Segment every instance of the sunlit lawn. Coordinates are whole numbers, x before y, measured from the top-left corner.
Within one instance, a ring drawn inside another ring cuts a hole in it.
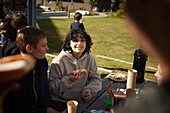
[[[109,57],[126,61],[131,62],[133,62],[134,57],[134,53],[136,49],[139,49],[139,47],[136,43],[132,38],[132,37],[127,29],[125,21],[123,18],[111,17],[102,17],[98,18],[82,18],[85,20],[84,23],[85,28],[87,32],[92,38],[93,43],[94,43],[91,49],[91,53],[95,58],[99,67],[105,68],[111,70],[127,74],[127,70],[132,68],[132,65],[118,62],[116,61],[96,57],[96,55],[100,55]],[[48,53],[56,55],[58,55],[61,50],[63,42],[67,33],[69,32],[70,23],[74,20],[72,18],[70,19],[48,19],[38,20],[38,25],[39,23],[40,28],[46,31],[48,36],[47,35],[48,41],[48,45],[50,49]],[[156,70],[147,69],[146,67],[145,78],[150,79],[155,81],[157,79],[153,76]],[[152,59],[148,57],[148,60],[146,64],[148,66],[156,67],[156,65]],[[102,76],[103,77],[107,75],[108,73],[109,72],[99,71]],[[47,58],[50,65],[52,58],[48,57]]]

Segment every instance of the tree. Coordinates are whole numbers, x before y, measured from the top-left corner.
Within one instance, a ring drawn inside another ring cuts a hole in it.
[[[91,9],[95,6],[97,5],[100,0],[89,0],[89,4],[91,4]]]

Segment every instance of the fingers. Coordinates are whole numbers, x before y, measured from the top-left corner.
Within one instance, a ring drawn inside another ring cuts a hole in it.
[[[83,93],[83,97],[86,101],[90,101],[92,99],[92,95],[90,91],[86,91]]]
[[[85,97],[86,102],[87,101],[90,101],[92,98],[92,96],[87,96],[89,97]]]
[[[82,78],[83,72],[77,72],[73,73],[73,74],[69,76],[71,81],[75,82],[76,81]]]
[[[75,78],[78,80],[82,78],[83,72],[79,71],[81,72],[76,72],[75,74]]]

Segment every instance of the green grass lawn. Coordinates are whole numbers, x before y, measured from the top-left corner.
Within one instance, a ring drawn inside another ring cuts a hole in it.
[[[131,62],[133,62],[135,50],[140,48],[132,38],[126,26],[126,24],[124,18],[112,17],[101,17],[99,18],[82,18],[86,21],[83,22],[86,30],[88,34],[92,37],[93,45],[91,49],[91,53],[95,58],[99,67],[105,68],[111,70],[127,74],[127,70],[132,68],[132,65],[127,64],[118,62],[116,61],[96,57],[96,55],[100,55],[109,57],[126,61]],[[74,19],[70,19],[66,18],[67,19],[47,19],[37,20],[39,25],[41,29],[45,30],[47,33],[48,45],[50,49],[48,52],[49,53],[54,55],[58,55],[61,50],[63,42],[67,33],[69,32],[70,24],[73,20]],[[146,67],[145,78],[156,81],[156,79],[154,76],[155,70],[147,69]],[[148,60],[146,64],[148,66],[156,67],[156,63],[150,58],[148,58]],[[102,77],[102,78],[108,74],[108,73],[109,72],[99,71]],[[48,57],[47,58],[50,65],[52,58]]]

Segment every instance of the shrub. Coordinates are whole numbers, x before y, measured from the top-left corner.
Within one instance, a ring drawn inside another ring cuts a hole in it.
[[[37,5],[39,6],[43,5],[40,1]]]
[[[80,7],[79,10],[87,10],[83,7]]]
[[[59,11],[59,7],[57,5],[55,8],[55,11]]]
[[[74,9],[70,9],[71,14],[72,13],[75,13],[75,10]]]
[[[59,8],[60,10],[64,10],[64,8],[62,2],[63,1],[59,1]]]
[[[91,11],[89,13],[90,16],[98,15],[100,14],[95,12]]]
[[[110,12],[110,14],[109,12],[110,16],[116,16],[115,12]]]
[[[64,10],[67,11],[68,11],[68,7],[65,7]]]
[[[124,13],[124,2],[123,2],[119,5],[119,9],[116,11],[116,15],[119,17],[122,17]]]

